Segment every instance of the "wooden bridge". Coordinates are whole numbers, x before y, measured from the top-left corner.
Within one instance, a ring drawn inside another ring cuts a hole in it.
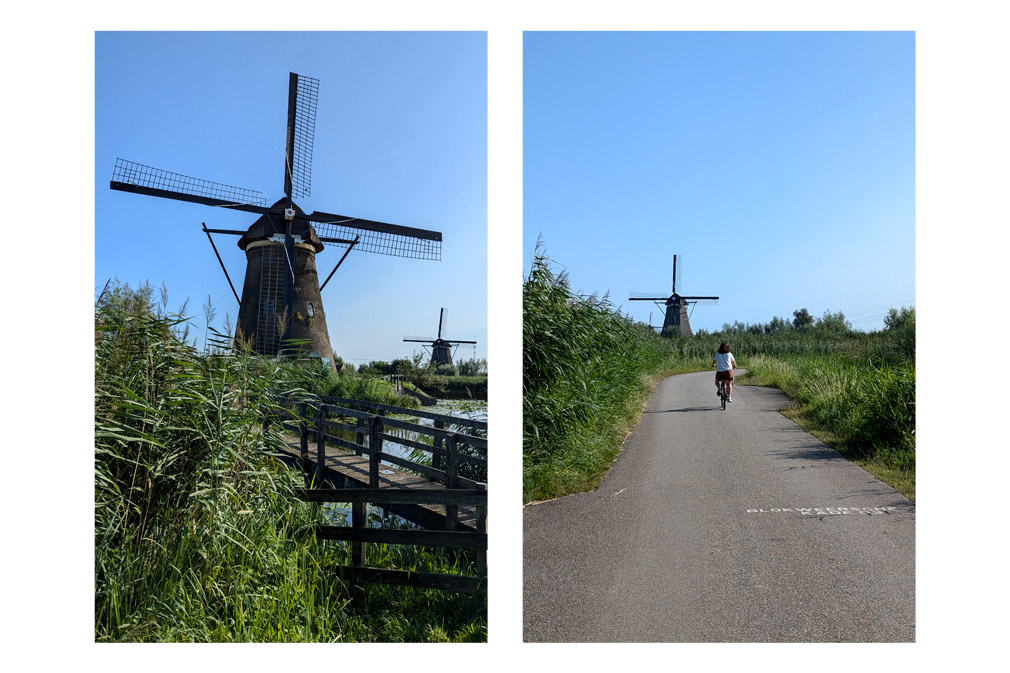
[[[323,397],[309,400],[286,399],[285,416],[264,419],[264,431],[273,423],[280,423],[287,440],[282,458],[301,467],[306,477],[306,488],[299,490],[299,497],[308,502],[335,502],[351,504],[351,526],[317,526],[314,531],[318,538],[348,541],[352,547],[352,565],[341,568],[358,579],[458,591],[486,590],[487,438],[487,422],[357,400]],[[447,575],[367,567],[365,560],[365,544],[370,542],[476,550],[478,574],[474,576]],[[370,502],[421,526],[420,530],[366,528],[367,506]],[[430,465],[382,451],[385,443],[392,443],[430,455]],[[433,427],[391,417],[389,413],[433,420]],[[431,444],[420,440],[429,436]]]

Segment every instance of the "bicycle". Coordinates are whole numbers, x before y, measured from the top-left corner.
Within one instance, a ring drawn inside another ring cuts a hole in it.
[[[727,401],[729,397],[727,382],[726,380],[719,381],[719,397],[720,395],[722,409],[725,410],[727,405]]]

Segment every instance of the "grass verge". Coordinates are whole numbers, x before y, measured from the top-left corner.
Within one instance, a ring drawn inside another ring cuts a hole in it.
[[[915,365],[896,366],[844,361],[834,356],[809,355],[788,357],[757,356],[747,359],[748,374],[740,379],[741,384],[776,387],[795,402],[781,411],[802,428],[914,502],[915,498]]]

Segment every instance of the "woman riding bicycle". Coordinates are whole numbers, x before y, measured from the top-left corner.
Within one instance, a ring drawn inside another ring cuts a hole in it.
[[[721,395],[720,382],[724,381],[727,388],[728,401],[732,403],[733,370],[737,365],[730,350],[730,344],[727,342],[722,342],[714,359],[712,365],[717,368],[715,379],[715,384],[717,388],[717,396]]]

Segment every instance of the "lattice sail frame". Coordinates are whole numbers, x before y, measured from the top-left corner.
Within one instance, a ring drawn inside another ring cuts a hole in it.
[[[374,253],[406,258],[441,261],[441,241],[355,227],[353,224],[355,220],[350,218],[340,223],[322,223],[312,222],[312,225],[325,244],[346,246],[346,244],[335,243],[326,239],[339,239],[348,240],[360,237],[355,249]]]
[[[117,158],[112,181],[136,186],[162,190],[195,196],[218,199],[239,204],[267,207],[266,201],[261,191],[247,189],[201,179],[152,167],[120,158]]]
[[[292,198],[306,197],[311,195],[311,172],[315,122],[318,98],[319,80],[301,75],[297,75],[297,86],[294,128],[294,142],[290,152],[292,163],[291,169],[292,191]]]

